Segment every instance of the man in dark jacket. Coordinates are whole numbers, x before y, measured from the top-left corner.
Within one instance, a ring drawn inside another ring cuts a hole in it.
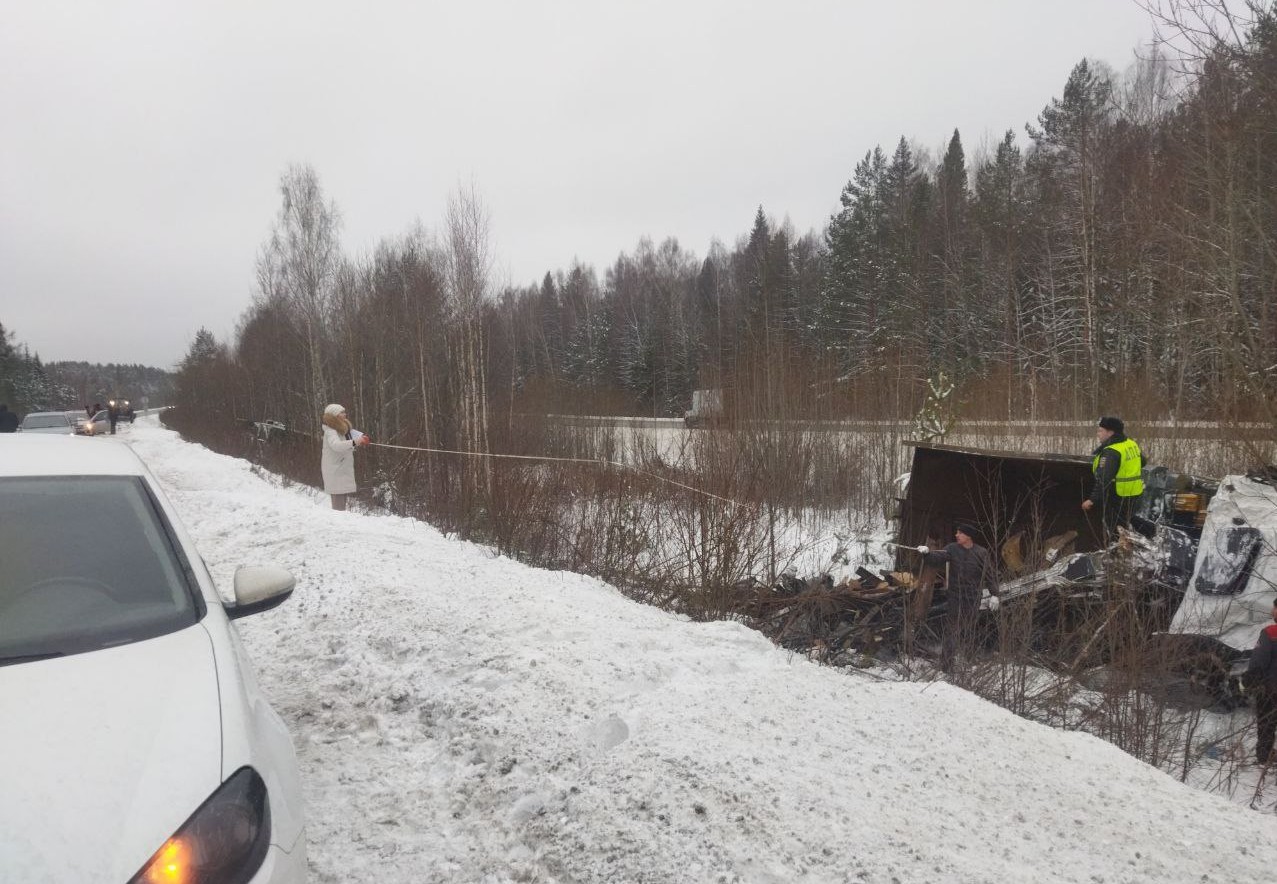
[[[916,547],[930,566],[948,565],[946,617],[941,648],[941,667],[945,672],[951,671],[956,654],[967,652],[972,645],[983,589],[988,588],[992,596],[990,608],[996,610],[998,585],[996,568],[987,549],[974,543],[975,530],[970,524],[960,523],[955,527],[955,541],[934,552],[927,546]]]
[[[1250,657],[1248,667],[1244,677],[1244,683],[1254,696],[1258,736],[1257,745],[1257,761],[1261,766],[1270,763],[1277,726],[1277,597],[1273,601],[1272,617],[1275,622],[1262,629]]]
[[[13,433],[17,430],[19,423],[16,413],[8,411],[7,404],[0,403],[0,433]]]
[[[1098,445],[1093,454],[1093,471],[1095,479],[1091,493],[1081,506],[1084,512],[1099,508],[1106,544],[1116,538],[1116,526],[1128,527],[1136,505],[1143,491],[1142,471],[1143,455],[1137,443],[1125,435],[1123,421],[1116,417],[1106,416],[1099,420],[1096,435]]]

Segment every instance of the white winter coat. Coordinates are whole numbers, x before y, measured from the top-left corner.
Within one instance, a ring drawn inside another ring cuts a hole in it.
[[[321,469],[324,491],[329,494],[347,494],[356,492],[354,457],[355,442],[345,438],[332,427],[324,426],[321,462]]]

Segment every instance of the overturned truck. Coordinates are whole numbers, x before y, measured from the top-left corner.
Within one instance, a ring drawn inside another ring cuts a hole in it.
[[[1106,548],[1099,516],[1080,507],[1092,483],[1090,457],[987,450],[911,442],[913,449],[912,469],[898,503],[898,551],[894,569],[873,573],[861,568],[857,578],[835,586],[827,579],[806,582],[785,574],[776,586],[752,592],[747,607],[756,626],[787,646],[809,651],[834,662],[847,662],[856,655],[898,651],[926,654],[945,610],[944,574],[924,566],[912,547],[947,543],[957,523],[973,523],[998,562],[1002,610],[986,616],[984,635],[989,646],[1008,645],[1042,663],[1075,671],[1108,663],[1133,648],[1148,657],[1146,671],[1173,672],[1207,688],[1207,696],[1235,697],[1236,679],[1261,626],[1268,621],[1277,584],[1277,494],[1271,472],[1209,480],[1154,467],[1144,470],[1145,490],[1128,531]]]
[[[915,450],[906,493],[899,501],[900,544],[913,545],[950,539],[954,525],[965,521],[981,527],[985,544],[1000,554],[1004,581],[1032,574],[1067,558],[1080,578],[1086,567],[1099,564],[1091,555],[1104,550],[1103,528],[1097,513],[1080,509],[1092,484],[1091,459],[1087,456],[982,450],[935,444],[909,443]],[[1164,544],[1171,572],[1159,576],[1182,588],[1191,570],[1193,550],[1205,524],[1208,507],[1219,485],[1212,480],[1173,474],[1163,466],[1144,469],[1145,492],[1138,503],[1132,525],[1139,534]],[[1035,574],[1021,591],[1047,576]]]
[[[1218,481],[1169,472],[1164,466],[1144,469],[1145,488],[1128,531],[1106,548],[1100,517],[1079,507],[1092,485],[1091,459],[1083,456],[991,451],[916,443],[907,492],[899,502],[901,545],[935,544],[950,539],[955,523],[972,522],[984,531],[983,539],[1000,560],[1000,595],[1006,603],[1032,596],[1039,615],[1037,645],[1053,659],[1081,666],[1103,649],[1095,640],[1119,610],[1131,610],[1151,638],[1143,650],[1224,696],[1235,689],[1235,680],[1262,625],[1269,621],[1277,580],[1277,493],[1268,470]],[[1067,624],[1089,621],[1088,629],[1069,630]],[[907,552],[900,552],[897,567],[908,567]],[[921,583],[931,585],[930,575],[922,574]]]

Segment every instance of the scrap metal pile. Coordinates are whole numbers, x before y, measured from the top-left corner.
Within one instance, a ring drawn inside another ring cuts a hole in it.
[[[921,566],[917,572],[857,570],[857,577],[835,584],[828,574],[806,579],[784,572],[772,585],[752,579],[736,585],[736,608],[752,626],[783,647],[835,665],[845,665],[867,656],[889,656],[902,651],[927,653],[939,635],[947,603],[941,571]],[[1103,604],[1115,587],[1133,588],[1166,606],[1179,596],[1192,571],[1195,546],[1182,532],[1162,527],[1151,538],[1123,530],[1119,541],[1106,549],[1077,553],[1072,548],[1073,537],[1067,533],[1045,542],[1045,562],[1040,555],[1030,563],[1046,566],[1000,581],[999,594],[1003,604],[1018,605],[1027,596],[1037,596],[1038,610],[1055,612],[1064,607]],[[1015,574],[1017,536],[1002,545],[1003,573]]]

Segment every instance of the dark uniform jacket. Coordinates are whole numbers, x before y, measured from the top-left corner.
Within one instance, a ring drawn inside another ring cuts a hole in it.
[[[1256,687],[1266,687],[1270,693],[1277,694],[1277,623],[1273,623],[1263,629],[1251,654],[1245,678],[1249,686]]]
[[[948,587],[949,592],[967,599],[978,600],[982,594],[982,589],[986,587],[995,595],[998,588],[997,573],[988,551],[983,547],[975,544],[969,549],[954,541],[942,549],[933,551],[925,556],[926,564],[937,565],[949,564]]]

